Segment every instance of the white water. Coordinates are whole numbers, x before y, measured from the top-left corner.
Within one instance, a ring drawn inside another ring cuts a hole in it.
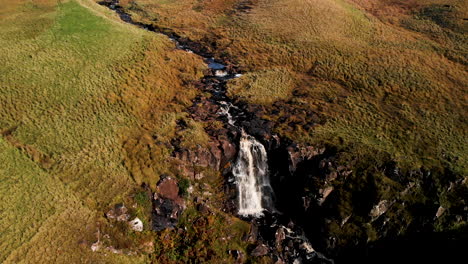
[[[273,209],[272,196],[273,192],[271,186],[270,186],[266,151],[263,145],[252,137],[242,131],[242,135],[239,147],[239,155],[233,169],[233,173],[236,179],[238,189],[239,215],[248,216],[259,217],[263,215],[263,211],[269,209]]]
[[[220,101],[220,109],[218,114],[220,114],[226,116],[228,120],[228,124],[232,125],[230,126],[235,126],[235,122],[230,112],[231,108],[234,108],[239,109],[231,103],[223,101]]]

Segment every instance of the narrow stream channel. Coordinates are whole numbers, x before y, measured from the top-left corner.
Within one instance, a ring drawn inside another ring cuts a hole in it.
[[[204,90],[210,92],[212,95],[211,99],[221,108],[218,114],[224,116],[228,125],[233,127],[242,133],[239,145],[239,154],[233,170],[239,195],[238,200],[239,215],[246,217],[258,217],[262,216],[264,210],[270,210],[274,208],[272,199],[273,191],[269,182],[268,165],[267,154],[264,146],[252,136],[247,134],[238,124],[238,119],[245,119],[247,115],[241,108],[237,106],[230,100],[226,94],[226,89],[227,81],[242,76],[234,69],[229,69],[221,62],[214,59],[211,55],[199,48],[201,46],[188,40],[182,41],[180,36],[168,30],[159,29],[151,25],[147,25],[133,21],[130,15],[124,12],[118,0],[110,2],[100,2],[100,4],[108,7],[116,12],[122,20],[146,30],[166,35],[175,43],[176,48],[202,57],[210,70],[203,78]]]
[[[333,263],[333,261],[327,258],[320,253],[315,251],[301,228],[294,224],[275,209],[273,189],[270,184],[268,165],[268,154],[264,146],[254,137],[246,133],[245,128],[241,125],[242,121],[248,120],[253,114],[246,112],[243,107],[237,105],[227,96],[226,85],[229,80],[243,76],[235,67],[227,67],[221,62],[214,59],[212,55],[200,44],[181,37],[169,29],[164,29],[134,21],[129,14],[125,13],[118,0],[109,1],[103,1],[99,3],[115,11],[123,21],[149,31],[165,35],[175,43],[176,48],[187,52],[196,54],[202,57],[210,70],[202,79],[203,89],[212,95],[210,99],[219,106],[220,110],[217,114],[223,118],[227,126],[236,129],[241,135],[238,145],[238,156],[232,168],[232,172],[237,190],[238,216],[250,222],[258,228],[258,240],[272,248],[271,251],[281,263]],[[278,241],[279,237],[282,244],[289,245],[278,250]],[[275,250],[282,251],[275,253]]]

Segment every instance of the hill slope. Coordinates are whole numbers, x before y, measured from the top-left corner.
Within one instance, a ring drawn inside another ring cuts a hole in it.
[[[185,93],[173,102],[184,81],[197,79],[203,67],[199,59],[174,50],[167,38],[150,34],[119,22],[112,13],[89,1],[64,1],[42,0],[38,1],[5,1],[0,8],[0,118],[0,180],[1,199],[0,204],[1,262],[14,263],[22,262],[33,263],[134,263],[143,261],[146,257],[92,253],[90,247],[97,239],[103,213],[112,203],[124,201],[143,181],[154,184],[158,180],[154,173],[140,174],[140,165],[129,167],[123,164],[133,147],[122,147],[125,140],[161,134],[161,141],[169,140],[176,124],[175,119],[184,115],[180,112],[196,92],[185,86]],[[139,161],[147,167],[165,171],[164,155],[171,153],[164,147],[159,147],[159,160]]]

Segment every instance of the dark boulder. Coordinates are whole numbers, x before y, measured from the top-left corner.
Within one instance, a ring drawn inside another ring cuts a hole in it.
[[[178,184],[176,179],[169,177],[163,177],[159,182],[157,186],[157,191],[154,195],[153,203],[152,222],[152,228],[156,231],[160,231],[168,228],[172,228],[176,227],[179,218],[182,213],[185,206],[184,200],[179,196],[179,189]]]

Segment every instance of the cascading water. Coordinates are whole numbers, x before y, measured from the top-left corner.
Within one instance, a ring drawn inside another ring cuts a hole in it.
[[[287,228],[282,224],[286,223],[291,224],[290,219],[280,220],[277,214],[264,214],[265,210],[277,213],[274,207],[273,198],[274,193],[269,181],[267,153],[263,145],[254,138],[242,130],[238,156],[232,171],[238,190],[238,215],[255,218],[254,223],[264,230],[259,233],[273,233],[266,237],[277,237],[284,228],[284,238],[280,244],[288,245],[283,249],[281,258],[289,263],[295,263],[303,261],[317,263],[334,263],[314,250],[300,227],[293,229]],[[203,57],[211,71],[202,79],[205,83],[205,87],[212,95],[211,99],[220,107],[218,114],[226,118],[227,124],[238,129],[240,121],[248,118],[247,112],[240,107],[234,105],[226,95],[226,84],[229,79],[241,77],[241,74],[232,69],[228,70],[226,66],[204,53],[197,44],[188,40],[184,40],[176,34],[170,31],[165,31],[153,26],[133,21],[132,17],[119,5],[119,0],[107,0],[99,3],[115,11],[120,17],[124,21],[149,31],[165,34],[173,41],[178,49],[191,53],[195,53]],[[273,239],[270,244],[271,248],[278,248],[278,240]]]
[[[233,168],[233,174],[235,177],[238,190],[238,195],[239,215],[257,217],[262,216],[264,210],[269,210],[273,208],[272,196],[273,192],[271,186],[270,186],[266,151],[263,145],[251,136],[242,131],[242,135],[240,141],[238,158]]]

